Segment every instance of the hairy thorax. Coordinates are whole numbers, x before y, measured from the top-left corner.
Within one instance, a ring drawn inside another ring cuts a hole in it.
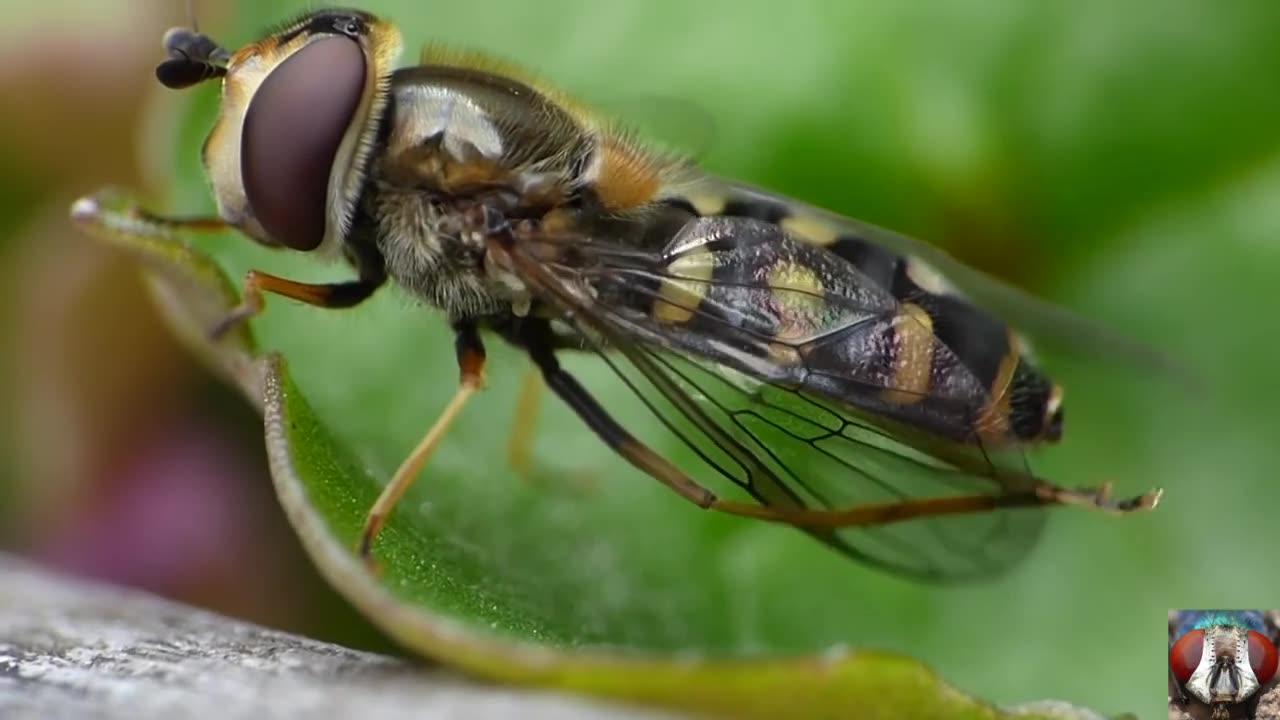
[[[509,307],[513,296],[512,289],[486,272],[484,238],[467,229],[456,209],[438,201],[422,191],[383,185],[367,199],[368,209],[367,217],[376,218],[375,241],[386,262],[386,268],[391,279],[422,302],[441,309],[453,320],[492,314]]]

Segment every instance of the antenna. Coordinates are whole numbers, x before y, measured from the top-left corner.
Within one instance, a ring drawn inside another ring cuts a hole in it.
[[[229,53],[210,38],[199,32],[193,0],[186,0],[186,6],[191,28],[173,28],[165,33],[162,43],[169,58],[156,67],[156,76],[162,84],[173,89],[183,88],[226,75]]]

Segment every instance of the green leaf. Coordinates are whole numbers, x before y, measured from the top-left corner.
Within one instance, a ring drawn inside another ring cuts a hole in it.
[[[495,677],[550,683],[702,709],[882,712],[896,718],[948,708],[957,716],[990,716],[995,710],[960,697],[904,656],[921,658],[959,686],[1004,704],[1049,696],[1156,717],[1160,702],[1137,677],[1160,677],[1166,651],[1162,617],[1170,604],[1257,606],[1277,590],[1249,552],[1274,522],[1265,502],[1280,455],[1273,442],[1275,342],[1265,324],[1276,302],[1279,107],[1269,78],[1280,77],[1274,2],[1205,5],[1189,0],[1126,3],[794,2],[784,12],[734,1],[621,3],[429,3],[388,0],[367,5],[398,20],[411,48],[430,37],[493,50],[526,62],[584,96],[618,96],[617,88],[704,102],[723,133],[705,159],[709,167],[949,245],[965,256],[1024,283],[1039,281],[1076,307],[1196,364],[1210,379],[1212,403],[1163,381],[1092,365],[1049,363],[1068,388],[1068,442],[1034,461],[1043,474],[1070,485],[1112,479],[1126,492],[1166,486],[1166,503],[1153,515],[1120,519],[1061,511],[1027,564],[996,582],[966,587],[921,587],[848,563],[794,531],[700,513],[614,457],[565,409],[550,401],[539,409],[532,478],[512,471],[504,448],[526,362],[502,347],[491,348],[490,387],[465,411],[377,545],[386,572],[377,582],[351,569],[347,547],[378,487],[428,427],[457,384],[450,339],[439,317],[392,290],[353,311],[327,312],[274,299],[253,325],[262,347],[289,361],[261,368],[277,388],[275,474],[292,517],[330,580],[386,630],[412,647]],[[196,153],[217,104],[213,87],[164,98],[169,113],[152,122],[151,176],[172,191],[160,207],[185,214],[210,208]],[[349,276],[349,271],[226,236],[199,242],[231,278],[252,267],[308,281]],[[594,360],[575,357],[568,364],[631,429],[672,455],[681,451]],[[245,2],[219,38],[234,47],[299,6]],[[1221,541],[1195,536],[1215,502],[1232,510],[1222,522],[1247,547],[1224,553]]]
[[[991,718],[1009,716],[953,691],[919,662],[893,654],[833,647],[820,656],[737,659],[699,657],[703,649],[693,645],[658,654],[638,643],[602,643],[585,646],[573,640],[550,642],[544,628],[575,617],[572,613],[517,614],[511,600],[492,587],[459,581],[476,573],[476,558],[465,558],[431,526],[402,521],[387,529],[394,536],[380,544],[381,579],[375,581],[350,551],[360,529],[364,511],[377,495],[378,485],[332,438],[290,380],[280,357],[268,359],[266,430],[276,487],[293,523],[322,571],[358,608],[406,646],[491,678],[524,683],[536,683],[736,717],[842,717],[847,708],[860,707],[864,718]],[[1071,717],[1069,707],[1029,709],[1027,717]],[[490,585],[500,588],[507,583],[498,579]]]

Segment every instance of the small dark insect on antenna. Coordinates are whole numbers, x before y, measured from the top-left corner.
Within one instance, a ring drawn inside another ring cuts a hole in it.
[[[163,45],[169,58],[158,65],[155,72],[158,80],[165,86],[172,89],[186,88],[226,74],[226,64],[231,54],[209,37],[199,32],[192,2],[188,0],[187,6],[191,29],[176,27],[165,32]]]

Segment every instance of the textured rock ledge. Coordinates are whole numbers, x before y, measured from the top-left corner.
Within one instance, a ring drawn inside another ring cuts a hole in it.
[[[407,661],[357,651],[259,627],[135,592],[53,576],[0,554],[0,718],[109,720],[192,719],[358,718],[364,720],[521,717],[526,718],[645,720],[671,716],[552,693],[483,684],[444,670],[424,668]]]

